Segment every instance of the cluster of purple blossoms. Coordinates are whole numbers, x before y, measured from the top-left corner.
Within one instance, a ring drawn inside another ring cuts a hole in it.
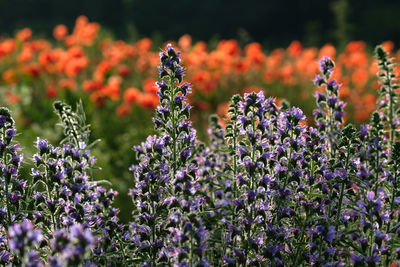
[[[54,258],[59,263],[62,258],[66,262],[80,262],[80,259],[87,259],[80,251],[92,250],[92,260],[99,264],[111,265],[124,262],[125,258],[123,254],[124,244],[120,242],[127,228],[118,222],[118,209],[112,207],[113,198],[117,195],[116,191],[98,185],[91,175],[95,163],[95,159],[88,148],[89,131],[84,121],[84,116],[79,114],[80,106],[77,107],[77,111],[73,112],[70,106],[57,101],[54,105],[64,127],[66,136],[61,147],[54,147],[45,140],[38,138],[36,144],[38,151],[33,157],[35,166],[32,170],[33,183],[32,187],[34,203],[37,210],[31,218],[36,224],[41,223],[46,227],[46,232],[63,237],[69,232],[67,236],[70,244],[65,251],[58,251],[63,256]],[[109,257],[109,253],[115,253],[114,257]],[[80,246],[74,245],[77,239]],[[44,190],[38,190],[41,186]]]
[[[8,110],[2,107],[0,110],[0,185],[1,183],[0,191],[2,196],[1,199],[1,210],[6,210],[6,212],[0,212],[0,223],[6,228],[14,221],[20,220],[22,215],[18,213],[21,208],[21,199],[26,187],[26,181],[19,178],[19,168],[24,156],[19,153],[20,148],[19,144],[14,144],[13,140],[16,135],[16,130],[14,126],[14,122]]]
[[[160,59],[161,63],[159,67],[161,81],[157,82],[160,104],[157,108],[154,119],[155,127],[158,132],[158,136],[149,136],[146,141],[139,146],[134,147],[139,163],[130,168],[135,178],[135,187],[129,191],[137,208],[134,214],[135,220],[131,224],[131,236],[136,253],[146,259],[143,266],[155,266],[162,263],[179,264],[179,266],[207,265],[207,261],[203,261],[208,234],[201,217],[196,214],[202,210],[205,199],[200,193],[201,185],[197,177],[198,163],[195,159],[195,154],[198,143],[195,130],[191,126],[191,122],[187,120],[189,116],[190,106],[186,101],[186,95],[191,92],[190,85],[183,81],[184,68],[181,64],[180,53],[175,51],[171,45],[167,45],[167,50],[160,52]]]
[[[40,243],[44,240],[42,233],[39,229],[34,229],[34,224],[30,221],[25,221],[18,224],[14,224],[9,227],[8,232],[8,242],[10,249],[19,257],[12,263],[16,264],[20,264],[23,266],[32,266],[30,267],[38,266],[36,267],[42,266],[39,253],[36,249]]]
[[[68,231],[64,228],[55,231],[53,237],[51,241],[52,252],[52,256],[49,257],[49,262],[51,267],[66,266],[78,266],[83,263],[86,266],[98,266],[90,261],[91,250],[95,248],[97,242],[93,233],[90,229],[86,228],[81,224],[73,224],[68,230]]]
[[[8,109],[4,108],[0,108],[0,197],[1,195],[0,204],[0,256],[1,254],[0,262],[3,264],[8,263],[12,258],[6,240],[7,231],[10,225],[24,219],[25,215],[21,211],[25,209],[24,203],[22,203],[22,199],[26,190],[27,182],[19,177],[19,168],[23,159],[23,154],[20,154],[20,145],[13,142],[16,135],[16,131],[14,122]]]
[[[331,77],[335,63],[325,56],[320,62],[321,74],[316,76],[314,83],[325,91],[316,93],[317,108],[314,112],[316,123],[315,128],[300,123],[306,119],[300,109],[288,106],[277,107],[272,98],[265,98],[263,93],[234,96],[228,112],[230,117],[224,130],[217,122],[219,118],[213,117],[210,126],[211,147],[200,144],[192,154],[195,161],[196,175],[191,176],[193,184],[200,183],[196,190],[205,198],[197,217],[209,234],[205,246],[206,261],[212,265],[242,266],[253,265],[257,266],[270,265],[275,266],[307,264],[330,266],[341,266],[349,263],[375,265],[397,259],[396,251],[388,249],[394,237],[381,227],[398,231],[398,226],[390,225],[399,201],[396,190],[388,192],[378,184],[398,180],[389,170],[395,164],[385,137],[375,138],[380,133],[384,133],[386,128],[374,119],[371,126],[362,126],[360,132],[350,125],[342,127],[345,103],[338,98],[339,83]],[[153,145],[141,145],[139,152],[142,156],[139,169],[162,176],[163,195],[172,210],[180,205],[179,197],[173,187],[176,177],[170,170],[180,162],[170,144],[175,115],[171,111],[171,91],[180,90],[163,81],[159,83],[161,104],[158,108],[155,120],[157,129],[161,129],[161,137],[152,137]],[[185,230],[193,228],[186,225],[184,229],[168,228],[173,234],[172,242],[174,247],[173,259],[169,258],[167,252],[163,253],[165,261],[171,264],[178,258],[178,262],[184,266],[188,248],[185,244],[188,238]],[[180,63],[179,54],[168,49],[161,54],[161,77],[174,77],[171,67]],[[170,225],[172,219],[175,224],[187,215],[181,212],[165,212],[166,220],[160,218],[159,224]],[[358,235],[346,229],[367,229]],[[161,155],[156,156],[154,146],[162,146]],[[150,234],[151,230],[141,224],[142,233]],[[149,162],[158,164],[151,168]],[[371,199],[369,204],[365,204],[366,199]],[[191,209],[182,210],[190,213]],[[206,251],[214,251],[212,255]]]
[[[375,56],[378,61],[379,70],[377,74],[379,78],[378,82],[380,83],[379,95],[377,111],[381,120],[382,120],[385,125],[385,129],[389,134],[389,141],[391,146],[393,146],[394,139],[399,137],[399,133],[398,128],[400,123],[399,119],[397,115],[400,111],[398,105],[399,98],[395,90],[399,88],[397,77],[394,72],[394,65],[393,61],[389,56],[387,52],[379,45],[375,50]]]
[[[34,165],[31,172],[31,177],[26,180],[21,179],[18,170],[23,157],[18,153],[20,145],[12,143],[16,133],[10,113],[4,108],[0,108],[0,129],[1,137],[0,164],[1,198],[0,207],[0,263],[25,266],[42,266],[45,262],[53,266],[77,266],[85,262],[85,266],[95,266],[94,263],[101,265],[116,266],[121,264],[125,261],[122,249],[124,247],[123,236],[128,228],[118,222],[118,210],[112,207],[113,198],[117,195],[116,191],[99,186],[97,181],[91,176],[95,161],[88,148],[89,129],[84,120],[84,116],[78,112],[73,112],[71,107],[60,102],[55,102],[55,108],[65,129],[66,136],[61,147],[55,147],[46,140],[37,137],[36,147],[38,151],[33,157]],[[108,256],[113,253],[113,257]]]
[[[338,91],[340,88],[340,84],[335,79],[331,79],[331,75],[333,74],[334,62],[328,57],[323,57],[319,62],[321,73],[316,75],[314,80],[314,84],[319,87],[326,87],[324,92],[316,91],[315,96],[317,103],[317,108],[313,112],[315,123],[320,132],[326,132],[327,136],[330,141],[330,151],[335,151],[335,145],[334,141],[341,125],[343,122],[345,103],[338,98]]]

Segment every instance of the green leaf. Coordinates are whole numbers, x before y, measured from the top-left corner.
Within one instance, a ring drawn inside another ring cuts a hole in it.
[[[321,194],[313,193],[308,193],[310,194],[306,194],[306,196],[315,197],[323,198],[327,199],[330,197]]]

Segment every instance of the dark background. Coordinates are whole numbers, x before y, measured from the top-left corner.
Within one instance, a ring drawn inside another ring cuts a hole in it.
[[[33,29],[36,36],[46,37],[50,35],[54,26],[58,24],[65,24],[71,28],[74,24],[76,17],[83,14],[88,16],[90,21],[97,21],[117,38],[128,40],[134,40],[140,37],[150,37],[157,41],[175,40],[185,33],[191,34],[194,40],[209,40],[236,38],[242,43],[253,41],[261,42],[266,48],[285,47],[293,40],[299,40],[306,46],[311,45],[318,46],[330,41],[340,48],[349,40],[365,40],[369,45],[373,46],[385,40],[391,40],[398,44],[400,40],[400,0],[336,0],[330,1],[318,0],[283,0],[279,1],[247,0],[240,1],[230,0],[204,0],[200,1],[180,0],[110,0],[106,1],[92,0],[0,0],[0,35],[4,36],[11,35],[18,29],[29,27]]]

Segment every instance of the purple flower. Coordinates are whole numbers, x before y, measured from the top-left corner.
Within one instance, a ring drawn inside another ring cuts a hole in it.
[[[387,241],[389,239],[388,235],[387,235],[381,231],[377,230],[376,232],[375,230],[375,243],[380,247],[382,246],[382,242],[385,241]]]
[[[185,82],[177,88],[179,88],[179,92],[180,90],[184,96],[189,93],[190,95],[191,91],[192,93],[190,83]]]
[[[369,267],[370,266],[376,266],[376,265],[380,260],[380,256],[376,254],[373,255],[368,257],[367,256],[365,260]]]
[[[372,191],[368,191],[366,195],[368,201],[372,202],[373,200],[374,202],[375,197],[375,193]]]
[[[37,251],[33,250],[30,250],[28,254],[28,263],[25,265],[28,267],[41,267],[43,266],[43,262],[40,259],[40,255]]]
[[[7,211],[5,207],[1,206],[0,207],[0,221],[2,221],[7,215]]]
[[[39,229],[35,229],[31,221],[24,221],[23,223],[11,225],[8,232],[9,238],[9,245],[11,250],[18,252],[23,255],[23,249],[27,246],[41,242],[43,239],[42,233]]]
[[[239,249],[235,248],[234,249],[234,253],[236,257],[242,260],[245,258],[245,254],[244,250]]]
[[[191,231],[193,229],[193,225],[189,222],[186,222],[184,226],[185,233],[186,232]]]
[[[328,105],[332,108],[334,108],[338,100],[338,98],[334,96],[330,96],[329,98],[328,96]]]
[[[175,95],[174,101],[178,106],[182,106],[182,103],[185,98],[185,97],[181,95],[177,95],[176,97]]]
[[[18,192],[13,192],[11,193],[10,193],[8,197],[11,203],[13,204],[17,204],[21,198],[21,194]]]
[[[347,170],[340,168],[341,169],[336,169],[334,170],[334,174],[335,178],[338,178],[342,180],[346,180],[348,177],[348,175]]]
[[[327,82],[328,89],[333,89],[335,91],[339,90],[340,86],[335,79],[333,79]]]
[[[345,113],[342,111],[336,111],[334,115],[335,119],[336,120],[340,122],[342,122],[343,117]]]
[[[4,264],[9,262],[11,258],[11,254],[7,251],[5,250],[1,250],[0,253],[0,263]],[[0,118],[1,120],[1,116],[0,114]]]
[[[87,247],[93,247],[95,244],[95,240],[92,233],[89,229],[84,229],[84,227],[80,224],[75,224],[70,227],[70,235],[72,239],[74,239],[78,240],[80,244],[83,244]]]
[[[319,60],[320,71],[325,75],[330,75],[332,72],[333,66],[334,68],[334,63],[329,57],[325,56],[320,59],[322,60]]]
[[[313,115],[317,118],[319,118],[323,116],[324,114],[324,112],[322,110],[318,109],[314,109],[313,111]]]
[[[355,266],[359,266],[358,265],[363,263],[364,261],[364,257],[360,254],[351,253],[351,258]]]
[[[303,113],[303,111],[301,109],[294,107],[292,109],[292,114],[296,119],[296,120],[300,121],[305,120],[306,117],[305,116]]]
[[[224,256],[223,259],[224,264],[225,264],[230,267],[232,267],[236,266],[236,262],[235,259],[227,257],[228,256]]]
[[[248,151],[246,147],[244,146],[239,146],[238,149],[239,154],[242,156],[243,156],[247,155]]]
[[[6,130],[5,135],[8,140],[9,140],[15,137],[16,131],[14,128],[10,128]]]
[[[182,82],[184,73],[185,71],[184,67],[180,66],[177,66],[176,69],[175,73],[175,77],[178,81],[180,83]]]
[[[39,150],[41,154],[42,156],[42,154],[47,152],[48,146],[48,141],[40,138],[41,137],[37,137],[36,145]]]
[[[190,157],[192,152],[191,151],[190,149],[187,149],[182,151],[181,150],[180,155],[182,160],[185,161]]]
[[[320,86],[325,82],[323,78],[322,79],[321,75],[317,74],[313,80],[314,85]]]
[[[335,238],[336,234],[336,230],[335,226],[329,226],[329,229],[325,237],[326,240],[330,243],[332,243]]]
[[[5,124],[7,120],[7,117],[3,115],[0,115],[0,128],[4,127]]]

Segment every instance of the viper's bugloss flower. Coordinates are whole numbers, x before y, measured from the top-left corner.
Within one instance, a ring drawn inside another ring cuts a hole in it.
[[[314,85],[320,86],[324,83],[324,79],[320,76],[322,75],[317,74],[314,79],[313,81]]]
[[[4,127],[4,126],[7,121],[7,116],[1,115],[0,116],[0,128]]]
[[[324,56],[319,60],[319,67],[321,72],[325,75],[330,75],[332,72],[333,67],[335,66],[333,61],[332,61],[330,57]]]
[[[336,91],[339,90],[340,86],[335,79],[333,79],[328,81],[327,80],[326,86],[327,84],[327,88],[328,90],[332,90]]]
[[[14,128],[10,128],[6,130],[5,135],[6,139],[10,140],[15,137],[16,131]]]
[[[80,224],[76,224],[70,227],[70,237],[71,239],[75,239],[79,242],[78,243],[86,247],[90,247],[89,248],[94,246],[95,239],[94,238],[91,231],[88,229],[84,229],[84,227]]]
[[[10,249],[22,255],[25,253],[24,249],[33,245],[37,244],[43,240],[42,232],[38,229],[34,229],[34,224],[30,221],[25,221],[19,224],[15,224],[10,227],[8,232]]]
[[[9,253],[9,252],[5,250],[1,250],[0,253],[0,263],[5,264],[9,262],[11,258],[11,253]]]
[[[46,140],[44,140],[39,137],[37,137],[36,145],[39,150],[41,154],[46,153],[48,148],[48,141]]]

